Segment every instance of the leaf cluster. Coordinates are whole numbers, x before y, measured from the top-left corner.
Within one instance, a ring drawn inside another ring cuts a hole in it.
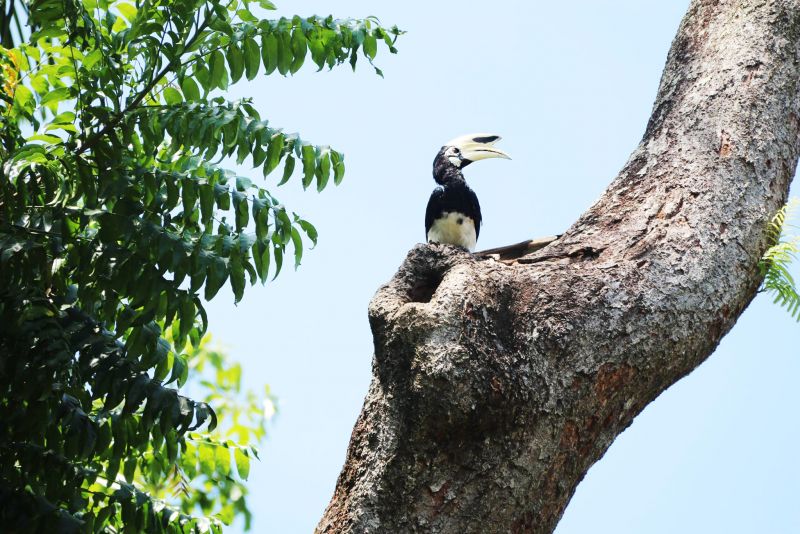
[[[245,529],[250,529],[252,515],[246,500],[248,492],[245,482],[249,476],[251,460],[258,458],[258,445],[266,437],[266,425],[275,412],[275,404],[267,385],[262,396],[250,391],[243,391],[241,383],[242,370],[240,365],[230,361],[223,351],[209,349],[209,336],[205,336],[198,347],[186,347],[189,354],[189,374],[196,378],[191,385],[192,395],[215,407],[219,426],[212,432],[193,431],[186,433],[179,449],[176,462],[163,455],[151,454],[146,458],[148,465],[137,479],[146,492],[168,502],[174,502],[185,515],[197,509],[207,516],[214,514],[224,523],[229,523],[237,516],[243,517]]]
[[[760,272],[764,278],[761,290],[774,294],[774,303],[786,308],[792,317],[800,322],[800,295],[795,281],[790,273],[790,266],[795,261],[800,253],[800,236],[787,235],[787,228],[794,227],[789,222],[800,205],[800,200],[794,198],[778,211],[771,221],[768,230],[768,238],[772,244],[763,255],[759,265]]]
[[[27,38],[15,47],[0,47],[0,321],[0,474],[4,482],[0,497],[0,520],[10,530],[75,532],[216,530],[240,514],[250,522],[243,483],[265,422],[255,412],[256,397],[245,397],[247,416],[229,399],[239,394],[238,368],[202,344],[208,325],[203,303],[229,283],[237,302],[248,286],[277,276],[288,253],[297,268],[309,243],[317,243],[315,226],[286,208],[265,186],[224,168],[224,162],[249,163],[260,176],[278,186],[299,177],[300,184],[320,191],[343,180],[344,155],[328,146],[313,144],[264,120],[249,100],[230,102],[222,94],[231,84],[263,74],[293,74],[310,58],[318,70],[346,63],[355,67],[359,55],[372,64],[381,45],[392,52],[400,30],[383,28],[376,19],[338,20],[331,17],[260,19],[254,8],[273,9],[271,2],[239,0],[32,0]],[[215,381],[205,379],[206,398],[200,402],[181,391],[192,373],[203,377],[202,362],[214,370]],[[235,414],[226,428],[213,431],[222,412]]]

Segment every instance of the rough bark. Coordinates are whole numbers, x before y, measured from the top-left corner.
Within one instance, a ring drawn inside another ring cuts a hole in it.
[[[368,309],[375,347],[372,384],[352,436],[345,466],[317,532],[551,532],[585,472],[650,401],[705,360],[753,297],[760,282],[757,263],[767,245],[767,221],[784,202],[799,154],[800,0],[694,0],[669,53],[657,98],[643,140],[601,198],[558,240],[511,263],[476,257],[446,245],[420,245],[412,250],[394,278],[377,292]]]

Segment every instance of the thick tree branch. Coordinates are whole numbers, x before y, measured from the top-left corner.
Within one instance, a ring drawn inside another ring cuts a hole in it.
[[[561,236],[551,236],[547,237],[534,239],[524,241],[510,245],[480,251],[475,253],[476,256],[481,257],[492,258],[504,261],[514,261],[525,255],[530,254],[545,247],[557,240]]]
[[[783,203],[798,160],[800,124],[800,0],[694,0],[670,51],[650,122],[640,144],[603,196],[558,240],[510,264],[473,256],[448,246],[421,245],[412,250],[396,276],[375,295],[369,309],[375,347],[372,384],[352,437],[347,460],[318,532],[551,532],[585,472],[650,401],[705,360],[753,297],[760,281],[757,263],[766,246],[767,221]]]

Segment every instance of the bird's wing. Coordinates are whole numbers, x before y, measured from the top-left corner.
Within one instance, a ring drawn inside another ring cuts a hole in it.
[[[473,219],[475,228],[476,240],[479,236],[482,218],[481,213],[478,197],[472,189],[467,188],[467,197],[469,201],[470,205],[470,213],[467,213],[468,216]]]
[[[443,204],[444,190],[440,187],[435,188],[430,197],[427,206],[425,216],[425,238],[427,242],[428,233],[435,219],[439,217],[443,210]]]

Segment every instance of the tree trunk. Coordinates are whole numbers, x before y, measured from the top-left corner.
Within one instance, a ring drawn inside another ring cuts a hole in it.
[[[768,244],[766,230],[770,218],[784,202],[800,149],[800,0],[694,0],[669,53],[654,109],[642,142],[600,199],[558,241],[508,263],[474,256],[448,245],[419,245],[412,250],[394,278],[377,292],[368,309],[375,347],[372,384],[351,439],[346,463],[317,532],[552,532],[583,475],[650,401],[705,360],[754,296],[761,280],[757,263]]]

